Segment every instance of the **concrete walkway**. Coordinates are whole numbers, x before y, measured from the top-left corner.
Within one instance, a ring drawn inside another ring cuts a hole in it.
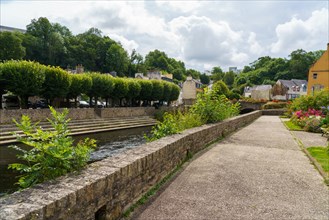
[[[311,165],[309,160],[301,150],[288,131],[277,116],[262,116],[253,123],[237,132],[223,141],[217,144],[208,151],[190,163],[165,190],[134,219],[175,219],[179,220],[186,219],[289,219],[329,219],[329,191],[318,171]]]

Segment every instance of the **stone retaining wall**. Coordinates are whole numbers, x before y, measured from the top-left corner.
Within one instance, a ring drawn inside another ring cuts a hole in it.
[[[126,108],[121,107],[119,108],[104,108],[96,109],[97,115],[102,118],[108,118],[123,117],[127,117],[146,116],[153,116],[155,112],[155,108],[153,107],[124,107]]]
[[[98,109],[88,108],[70,108],[69,111],[68,118],[73,120],[92,119],[98,118],[100,117],[105,118],[124,117],[153,116],[155,112],[155,107],[135,107],[133,108],[102,108]],[[50,109],[15,109],[11,110],[0,110],[0,123],[11,123],[13,118],[20,121],[22,115],[26,115],[30,116],[31,120],[35,122],[36,121],[46,121],[46,119],[51,117]],[[61,111],[64,109],[55,109]]]
[[[236,130],[261,116],[261,111],[256,111],[251,113],[235,117],[216,124],[206,125],[184,131],[183,133],[163,138],[157,141],[152,142],[118,155],[103,160],[92,164],[86,169],[77,175],[72,174],[47,183],[41,184],[26,190],[12,194],[4,198],[0,199],[0,219],[73,219],[116,219],[120,218],[123,212],[146,192],[155,184],[161,180],[186,158],[189,153],[195,154],[202,149],[209,143]]]

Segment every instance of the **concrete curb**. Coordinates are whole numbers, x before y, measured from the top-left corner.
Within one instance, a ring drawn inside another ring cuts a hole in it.
[[[302,151],[304,152],[311,162],[316,168],[320,174],[324,179],[324,180],[329,187],[329,177],[323,169],[321,165],[316,161],[308,151],[302,141],[298,138],[296,136],[286,125],[282,119],[280,119],[283,124],[289,131],[293,138],[296,142]]]

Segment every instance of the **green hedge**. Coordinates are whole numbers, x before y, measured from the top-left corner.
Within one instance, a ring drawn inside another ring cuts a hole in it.
[[[26,61],[11,61],[0,63],[0,82],[1,88],[0,92],[10,92],[19,96],[21,101],[21,108],[27,107],[27,101],[29,96],[39,96],[48,99],[50,102],[56,98],[75,98],[82,94],[86,94],[91,98],[97,99],[101,98],[106,99],[120,100],[125,99],[131,103],[131,99],[145,101],[165,101],[170,102],[178,99],[180,88],[173,83],[159,80],[144,80],[128,78],[117,78],[110,75],[98,73],[71,74],[64,70],[58,67],[46,66],[36,62]]]

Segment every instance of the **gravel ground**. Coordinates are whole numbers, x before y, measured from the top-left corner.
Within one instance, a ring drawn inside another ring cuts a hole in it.
[[[184,171],[179,174],[162,193],[149,204],[134,215],[133,219],[216,219],[329,219],[329,193],[328,188],[324,183],[323,179],[298,146],[289,132],[277,116],[262,116],[253,123],[237,132],[223,141],[216,144],[203,154],[188,164]]]

